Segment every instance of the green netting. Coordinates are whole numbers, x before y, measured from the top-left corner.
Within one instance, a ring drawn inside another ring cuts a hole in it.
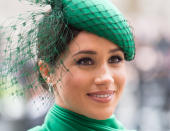
[[[1,84],[0,85],[1,90],[9,89],[19,84],[22,88],[22,93],[16,93],[16,91],[11,90],[10,95],[20,95],[33,94],[38,91],[39,92],[46,92],[45,88],[42,88],[42,83],[46,83],[39,73],[39,68],[37,65],[38,58],[52,65],[56,64],[56,60],[63,51],[67,49],[67,42],[74,38],[73,29],[80,30],[84,30],[95,34],[105,38],[111,41],[119,46],[123,51],[125,55],[125,59],[129,61],[134,59],[135,53],[134,37],[130,27],[128,23],[124,17],[114,5],[108,0],[27,0],[27,1],[43,6],[50,4],[52,8],[49,12],[45,12],[41,10],[35,12],[31,11],[24,14],[20,15],[16,18],[17,20],[8,26],[6,26],[2,29],[6,32],[3,38],[6,44],[2,44],[0,51],[2,58],[0,66],[1,66],[0,73]],[[3,78],[9,78],[6,82],[10,83],[7,88]],[[68,71],[65,66],[62,71]],[[62,65],[62,60],[58,63]]]

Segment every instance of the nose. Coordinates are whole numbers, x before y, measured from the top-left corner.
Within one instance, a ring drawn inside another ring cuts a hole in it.
[[[114,83],[114,80],[111,69],[109,69],[111,68],[107,66],[109,65],[103,65],[96,71],[97,73],[96,72],[95,82],[96,85],[101,85],[105,87],[110,87],[110,85]]]

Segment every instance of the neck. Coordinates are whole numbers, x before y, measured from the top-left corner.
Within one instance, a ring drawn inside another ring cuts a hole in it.
[[[50,110],[46,118],[45,123],[48,123],[48,127],[49,126],[54,128],[54,130],[59,129],[64,130],[68,130],[72,129],[77,130],[85,130],[89,131],[92,130],[109,131],[114,131],[114,129],[124,129],[122,125],[118,122],[114,116],[112,116],[108,119],[104,120],[98,120],[90,118],[87,117],[76,113],[62,107],[59,107],[61,106],[55,104]],[[126,130],[122,130],[120,131],[124,131]],[[118,131],[120,130],[115,130]]]

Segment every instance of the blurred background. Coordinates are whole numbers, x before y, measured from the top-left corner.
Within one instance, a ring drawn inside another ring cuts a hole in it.
[[[133,28],[136,44],[136,57],[134,61],[127,63],[128,67],[128,81],[123,95],[117,109],[115,113],[118,119],[129,129],[136,129],[139,131],[170,131],[170,7],[170,0],[153,0],[155,1],[147,0],[112,0],[115,5],[120,9],[127,18],[130,24]],[[24,131],[34,126],[42,123],[45,115],[51,104],[49,103],[43,106],[38,104],[40,104],[43,96],[34,96],[34,100],[28,100],[22,97],[19,97],[15,99],[11,99],[5,95],[1,89],[0,92],[0,131]],[[0,23],[4,20],[9,17],[15,16],[18,14],[28,10],[33,10],[37,8],[29,5],[25,3],[21,3],[16,0],[0,0]],[[0,47],[4,44],[2,39],[0,42]],[[20,88],[22,84],[15,88]],[[0,29],[0,38],[2,34]],[[40,107],[42,110],[36,110]],[[32,107],[30,103],[34,103]],[[2,65],[0,62],[0,69]],[[29,65],[27,68],[29,69]]]

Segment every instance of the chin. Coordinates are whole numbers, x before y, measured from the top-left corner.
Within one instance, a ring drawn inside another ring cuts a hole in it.
[[[113,115],[113,109],[110,111],[111,110],[107,111],[104,110],[100,111],[97,112],[96,110],[94,114],[93,112],[93,116],[91,112],[90,114],[91,115],[87,116],[93,119],[100,120],[105,120],[109,118]]]
[[[99,120],[105,120],[111,117],[113,113],[108,113],[110,114],[101,114],[97,116],[96,115],[94,119]]]

